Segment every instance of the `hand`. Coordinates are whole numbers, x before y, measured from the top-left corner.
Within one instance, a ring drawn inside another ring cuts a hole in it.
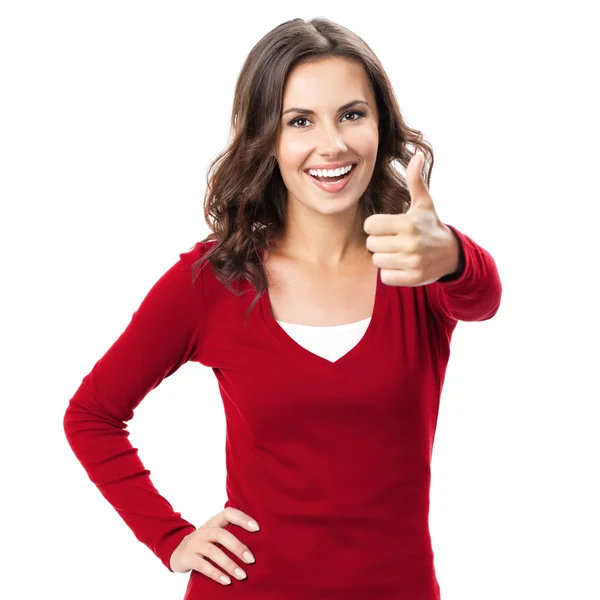
[[[248,563],[255,563],[254,559],[248,547],[244,544],[231,533],[223,528],[230,523],[238,525],[249,531],[258,531],[249,527],[248,523],[253,519],[241,511],[232,507],[227,507],[193,532],[184,537],[171,556],[170,561],[170,568],[175,572],[184,573],[193,569],[224,585],[228,585],[232,582],[226,575],[207,561],[201,555],[207,558],[238,579],[243,579],[247,576],[244,571],[240,569],[239,575],[235,572],[238,565],[212,542],[217,542]],[[220,579],[225,576],[225,580]]]
[[[372,257],[373,263],[381,267],[381,279],[383,283],[394,286],[417,286],[430,284],[444,276],[456,272],[459,262],[459,250],[458,243],[450,228],[441,222],[435,210],[433,200],[422,176],[421,169],[424,158],[420,151],[411,158],[406,171],[406,178],[411,199],[411,206],[405,214],[377,214],[369,216],[364,222],[364,231],[370,234],[366,241],[367,248],[374,253]]]

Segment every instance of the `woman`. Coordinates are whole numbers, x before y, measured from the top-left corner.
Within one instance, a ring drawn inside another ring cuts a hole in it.
[[[185,599],[376,599],[431,600],[440,598],[428,525],[431,451],[452,333],[458,321],[484,321],[497,313],[502,287],[493,257],[469,237],[439,220],[421,170],[421,151],[433,165],[433,153],[421,134],[405,125],[384,69],[366,43],[350,31],[324,18],[287,21],[268,33],[250,52],[237,82],[232,115],[233,140],[210,168],[204,216],[214,232],[187,252],[153,286],[119,338],[82,381],[65,414],[64,424],[69,443],[90,477],[135,534],[172,572],[191,572]],[[219,382],[227,421],[227,501],[224,510],[196,529],[155,489],[124,428],[145,395],[189,360],[212,368]],[[406,167],[406,178],[393,168],[393,160]],[[251,303],[246,292],[257,292]]]

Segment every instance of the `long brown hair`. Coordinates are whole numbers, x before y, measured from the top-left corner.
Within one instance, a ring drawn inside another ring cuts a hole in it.
[[[372,178],[360,201],[362,220],[375,213],[398,214],[406,212],[411,204],[405,177],[393,165],[396,160],[406,168],[415,151],[421,150],[425,157],[423,174],[428,187],[433,163],[433,151],[420,132],[409,127],[404,121],[391,84],[379,60],[364,40],[348,29],[320,16],[309,21],[298,18],[280,24],[264,36],[250,52],[242,68],[236,84],[231,117],[230,144],[211,163],[208,170],[204,209],[204,218],[213,232],[201,242],[217,241],[194,265],[192,279],[203,262],[210,261],[215,276],[231,292],[238,295],[230,285],[240,278],[250,281],[257,294],[247,312],[246,317],[267,288],[267,278],[260,250],[266,250],[283,230],[287,211],[287,192],[273,150],[277,139],[284,88],[288,74],[298,65],[331,57],[341,57],[361,62],[374,90],[379,116],[379,146]]]

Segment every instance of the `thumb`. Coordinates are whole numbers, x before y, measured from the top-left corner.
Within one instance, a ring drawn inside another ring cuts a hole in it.
[[[409,163],[406,170],[406,178],[409,192],[411,199],[411,205],[408,213],[412,209],[434,209],[433,201],[423,177],[422,170],[425,161],[423,152],[419,151],[414,154]]]

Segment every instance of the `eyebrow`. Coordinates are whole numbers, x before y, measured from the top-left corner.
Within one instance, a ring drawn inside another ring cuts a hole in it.
[[[357,104],[364,104],[368,106],[370,105],[365,100],[355,99],[339,107],[339,111],[347,109]],[[295,112],[305,114],[315,114],[315,111],[308,109],[293,107],[283,112],[281,116],[291,112]]]

